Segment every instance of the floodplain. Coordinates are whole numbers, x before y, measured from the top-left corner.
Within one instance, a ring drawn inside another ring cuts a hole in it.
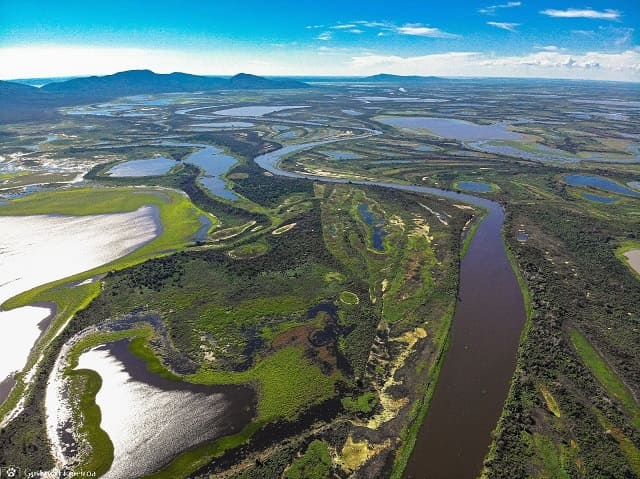
[[[466,351],[456,345],[456,312],[465,308],[470,293],[461,294],[461,263],[475,259],[474,241],[482,245],[492,204],[505,215],[494,227],[514,284],[508,299],[523,321],[509,324],[513,314],[492,318],[491,327],[510,331],[514,349],[501,365],[507,380],[500,393],[487,394],[498,417],[478,433],[474,459],[465,457],[468,478],[533,477],[627,478],[638,474],[640,367],[640,284],[637,265],[640,212],[639,105],[635,88],[622,84],[520,80],[439,80],[425,84],[318,84],[304,90],[248,91],[145,95],[62,108],[52,118],[3,124],[0,151],[0,222],[29,215],[108,215],[152,209],[161,228],[135,251],[75,270],[51,265],[52,276],[3,298],[5,309],[56,303],[49,327],[33,339],[35,346],[0,409],[2,459],[8,464],[67,473],[92,467],[107,477],[417,477],[415,461],[426,454],[421,436],[450,368]],[[127,438],[104,395],[108,392],[135,404],[128,422],[152,430],[162,416],[143,405],[153,401],[178,420],[153,447],[138,449],[140,469],[130,469],[134,439]],[[169,413],[188,403],[193,411],[209,410],[207,434],[197,428],[178,438],[174,429],[194,422],[190,415]],[[471,335],[467,349],[492,343],[480,335]],[[233,427],[218,423],[225,411],[235,411]],[[490,387],[467,379],[477,394]],[[50,401],[54,390],[65,392],[60,400]],[[138,379],[135,387],[124,379],[127,374]]]

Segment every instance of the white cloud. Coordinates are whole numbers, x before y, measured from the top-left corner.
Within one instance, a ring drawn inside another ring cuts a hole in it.
[[[316,39],[324,41],[328,41],[332,39],[332,35],[331,32],[325,31],[317,36]]]
[[[624,47],[630,43],[634,30],[633,28],[623,28],[619,29],[616,29],[615,34],[614,41],[614,45],[618,48]]]
[[[547,9],[540,12],[542,14],[553,17],[560,18],[585,18],[590,19],[613,20],[619,20],[621,14],[618,10],[607,9],[603,11],[599,11],[588,8],[586,9],[572,9],[570,8],[565,10]]]
[[[428,27],[420,24],[405,24],[404,26],[398,27],[394,30],[399,34],[415,36],[420,36],[434,38],[456,38],[459,36],[457,35],[445,32],[437,28],[432,27]]]
[[[265,51],[252,51],[224,48],[188,52],[175,50],[78,46],[33,45],[26,47],[0,47],[0,78],[5,79],[108,74],[123,70],[148,68],[160,73],[178,71],[206,75],[230,75],[243,71],[261,75],[368,75],[383,72],[405,75],[423,75],[477,77],[534,77],[629,81],[640,82],[640,48],[613,53],[594,52],[582,53],[567,52],[553,45],[521,55],[499,56],[481,52],[463,51],[414,56],[389,55],[348,47],[335,48],[330,41],[316,49],[300,46],[283,49],[267,47]]]
[[[394,26],[392,23],[388,22],[373,21],[363,20],[359,20],[357,21],[351,22],[365,27],[372,28],[389,28]]]
[[[519,1],[511,1],[504,4],[500,4],[488,6],[477,10],[481,13],[489,15],[494,15],[497,9],[510,8],[521,6],[523,4]]]
[[[516,28],[521,25],[518,23],[500,22],[496,22],[489,21],[487,24],[494,27],[506,30],[512,32],[516,32]]]
[[[609,53],[593,52],[571,55],[555,51],[543,51],[516,56],[496,56],[478,52],[454,52],[411,57],[369,54],[352,57],[350,67],[354,74],[366,75],[382,71],[403,75],[416,74],[421,75],[491,77],[530,77],[629,81],[640,81],[640,48],[619,53]]]
[[[339,30],[342,29],[351,29],[356,27],[356,24],[350,23],[348,24],[338,24],[331,27],[330,28]]]

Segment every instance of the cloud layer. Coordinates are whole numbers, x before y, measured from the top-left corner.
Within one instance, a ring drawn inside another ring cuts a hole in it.
[[[588,8],[586,9],[572,9],[570,8],[565,10],[547,9],[540,12],[545,15],[558,18],[580,18],[595,19],[616,21],[620,19],[620,11],[609,9],[603,11],[599,11]]]

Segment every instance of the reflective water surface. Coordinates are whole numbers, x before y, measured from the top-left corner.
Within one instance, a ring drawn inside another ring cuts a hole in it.
[[[37,286],[82,272],[110,262],[131,252],[156,237],[161,228],[156,207],[146,206],[132,212],[125,213],[83,216],[40,215],[22,216],[0,216],[0,270],[2,279],[0,283],[0,304],[12,297]],[[24,367],[31,349],[42,330],[37,326],[51,313],[50,308],[36,305],[0,311],[0,382],[4,381],[11,373]]]
[[[101,411],[101,427],[108,435],[114,446],[114,460],[108,472],[102,478],[127,479],[144,475],[156,471],[181,452],[204,442],[239,431],[250,420],[252,413],[250,389],[238,387],[209,387],[171,381],[149,373],[145,365],[128,351],[128,342],[124,340],[87,351],[80,356],[77,369],[89,369],[98,373],[102,379],[102,385],[96,397],[96,402]]]

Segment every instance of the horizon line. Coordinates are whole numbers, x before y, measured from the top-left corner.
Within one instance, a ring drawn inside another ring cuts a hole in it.
[[[13,82],[21,82],[40,80],[59,80],[64,81],[81,78],[112,76],[121,73],[140,71],[149,71],[157,75],[167,75],[179,73],[202,77],[228,79],[241,74],[247,74],[265,78],[280,78],[299,79],[303,78],[314,79],[362,79],[374,77],[380,75],[387,75],[402,78],[408,78],[412,77],[448,80],[532,80],[555,81],[589,82],[606,83],[621,83],[640,84],[640,81],[621,79],[598,79],[532,76],[448,76],[432,75],[410,74],[404,75],[381,72],[370,75],[344,75],[328,74],[306,75],[302,74],[284,75],[260,75],[244,72],[239,72],[233,75],[211,74],[195,74],[182,71],[175,71],[167,73],[159,73],[147,68],[140,68],[117,71],[113,73],[97,74],[82,74],[63,76],[46,76],[11,78],[0,78],[0,81]]]

